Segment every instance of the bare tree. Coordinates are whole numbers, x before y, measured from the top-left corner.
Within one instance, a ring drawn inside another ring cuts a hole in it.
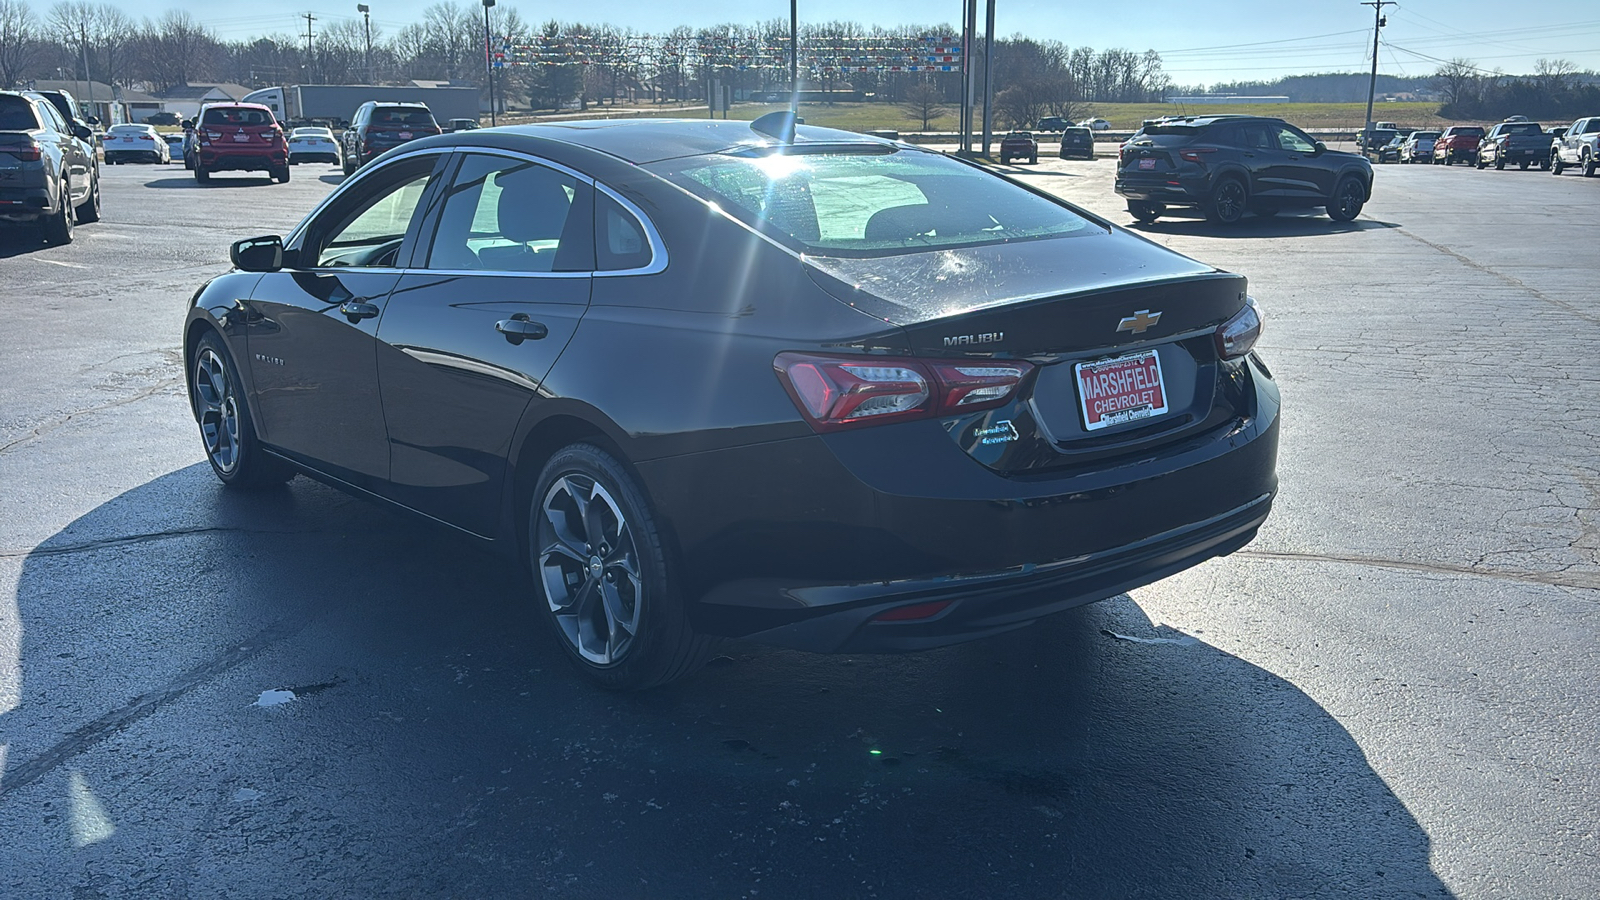
[[[31,9],[23,0],[0,0],[0,89],[8,88],[19,80],[38,54],[40,31]]]
[[[222,48],[212,32],[186,11],[170,9],[157,21],[146,20],[139,33],[139,67],[144,77],[160,90],[189,84],[190,79],[211,73],[216,66]]]
[[[1578,70],[1575,64],[1568,60],[1540,58],[1536,60],[1534,81],[1543,93],[1554,95],[1565,93],[1575,83]]]
[[[1454,58],[1439,67],[1432,78],[1434,88],[1440,93],[1443,106],[1448,107],[1469,102],[1476,98],[1481,78],[1479,69],[1469,60],[1462,58]]]
[[[950,112],[943,95],[936,85],[923,80],[905,92],[905,98],[900,104],[900,109],[909,118],[921,121],[921,130],[928,131],[932,120],[945,116]]]

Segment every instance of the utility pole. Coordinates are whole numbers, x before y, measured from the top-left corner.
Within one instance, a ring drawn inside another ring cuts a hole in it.
[[[1369,97],[1367,107],[1365,127],[1362,140],[1363,150],[1374,128],[1373,111],[1379,47],[1379,30],[1386,25],[1386,18],[1380,12],[1385,5],[1398,5],[1394,0],[1363,0],[1362,5],[1374,6],[1375,20],[1371,76],[1369,82]]]
[[[992,77],[992,55],[994,47],[995,9],[996,0],[987,0],[986,15],[986,29],[984,43],[984,70],[983,131],[983,157],[988,158],[992,136],[992,102],[993,98]]]
[[[364,15],[366,44],[365,65],[368,84],[375,84],[375,78],[372,70],[371,55],[370,10],[369,4],[357,4],[357,10]]]
[[[85,75],[86,89],[89,99],[90,115],[96,115],[94,103],[94,91],[92,77],[89,66],[89,59],[87,53],[87,29],[86,20],[80,20],[80,46]],[[110,107],[108,103],[108,120],[110,117]]]
[[[963,0],[963,20],[961,54],[962,62],[962,90],[961,109],[959,118],[961,133],[958,154],[964,157],[972,153],[973,112],[975,88],[974,80],[973,49],[975,44],[976,14],[976,0]]]
[[[313,14],[309,12],[300,16],[307,20],[307,28],[306,37],[307,41],[306,58],[307,81],[314,82],[312,63],[313,43],[312,23],[316,20]]]
[[[797,13],[797,0],[791,0],[791,27],[790,31],[791,47],[791,88],[792,92],[791,105],[791,113],[798,114],[799,85],[798,78],[798,36]]]

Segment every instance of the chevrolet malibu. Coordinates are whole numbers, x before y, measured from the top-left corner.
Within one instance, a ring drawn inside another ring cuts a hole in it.
[[[184,335],[189,394],[207,459],[222,482],[238,488],[278,484],[300,474],[420,515],[492,544],[528,568],[528,593],[577,667],[608,688],[649,688],[693,671],[721,636],[825,652],[913,651],[985,637],[1151,582],[1246,545],[1262,525],[1275,495],[1279,392],[1253,348],[1263,323],[1243,277],[1193,261],[1052,197],[967,163],[902,144],[794,123],[779,113],[756,122],[623,120],[476,130],[417,140],[387,153],[347,181],[290,233],[236,243],[232,271],[205,284],[193,298]]]

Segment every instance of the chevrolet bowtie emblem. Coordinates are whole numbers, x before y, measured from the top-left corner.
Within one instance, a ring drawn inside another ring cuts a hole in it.
[[[1157,324],[1163,312],[1158,311],[1153,313],[1149,310],[1139,310],[1134,315],[1121,318],[1116,332],[1131,332],[1135,334],[1140,334]]]

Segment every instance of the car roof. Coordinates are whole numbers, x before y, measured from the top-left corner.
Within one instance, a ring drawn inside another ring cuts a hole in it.
[[[256,109],[271,112],[270,108],[262,104],[237,102],[233,101],[219,101],[221,102],[209,103],[202,106],[202,112],[206,110],[220,108],[237,108]]]
[[[445,141],[478,146],[514,146],[515,137],[525,136],[572,145],[604,153],[635,164],[644,164],[669,159],[710,154],[734,149],[779,146],[777,139],[753,130],[750,123],[736,120],[682,119],[613,119],[609,120],[584,120],[547,124],[482,128],[447,136]],[[800,124],[795,131],[795,145],[814,144],[876,146],[896,146],[895,142],[846,131]]]

